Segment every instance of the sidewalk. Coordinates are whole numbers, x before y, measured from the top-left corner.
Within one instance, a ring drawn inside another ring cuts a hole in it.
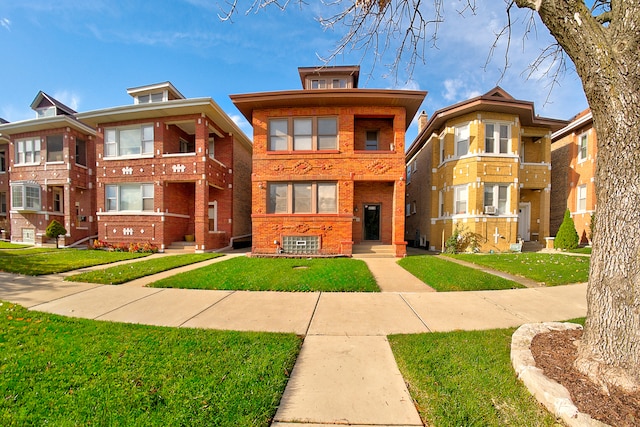
[[[396,258],[365,259],[384,292],[378,293],[305,293],[222,291],[146,288],[143,283],[115,286],[64,282],[62,275],[29,277],[0,273],[0,299],[16,302],[31,309],[74,317],[165,326],[295,333],[306,337],[274,421],[275,427],[285,427],[341,424],[375,426],[418,426],[422,424],[401,376],[386,338],[390,334],[421,333],[464,329],[471,330],[513,327],[526,323],[569,319],[586,315],[586,284],[494,291],[436,293],[396,264]],[[231,257],[225,256],[212,261],[221,262]],[[199,263],[186,268],[198,268],[205,264]]]

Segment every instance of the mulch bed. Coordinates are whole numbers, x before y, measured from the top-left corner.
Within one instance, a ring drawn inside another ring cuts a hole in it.
[[[577,355],[577,348],[574,342],[582,337],[582,330],[569,330],[567,331],[555,331],[536,335],[531,344],[531,350],[536,362],[536,366],[543,370],[546,376],[563,385],[570,393],[573,402],[580,412],[588,414],[593,418],[612,426],[629,427],[640,425],[640,392],[628,393],[612,387],[608,396],[585,376],[575,369],[573,365]]]

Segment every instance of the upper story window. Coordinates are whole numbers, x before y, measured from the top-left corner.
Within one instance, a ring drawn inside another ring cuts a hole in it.
[[[484,212],[487,214],[496,214],[503,215],[507,214],[508,210],[509,185],[493,184],[485,184],[484,191]]]
[[[586,160],[587,159],[588,151],[588,147],[587,143],[588,143],[587,133],[583,133],[585,134],[580,135],[578,145],[578,162],[582,162]]]
[[[87,160],[86,141],[82,139],[76,138],[75,143],[75,163],[83,166],[87,166]]]
[[[139,125],[105,129],[104,152],[104,157],[131,156],[149,154],[153,154],[154,134],[154,130],[153,125],[148,124],[146,125]]]
[[[41,142],[39,138],[32,138],[28,139],[19,140],[15,142],[15,165],[32,164],[39,164],[40,162]]]
[[[333,182],[275,182],[268,184],[268,190],[267,213],[297,214],[301,213],[305,214],[320,213],[337,213],[337,183]]]
[[[444,202],[445,199],[444,194],[444,190],[440,190],[438,194],[438,211],[439,217],[443,217],[445,213],[445,209]]]
[[[208,154],[211,159],[215,159],[215,140],[213,136],[210,136],[208,140]]]
[[[348,87],[348,82],[347,78],[341,78],[335,77],[337,78],[317,79],[313,79],[309,80],[311,90],[312,89],[324,89],[331,88],[335,89],[346,88]]]
[[[461,126],[456,126],[454,130],[455,156],[460,157],[468,154],[469,148],[469,123]]]
[[[466,214],[468,211],[468,189],[466,184],[464,185],[454,187],[454,210],[455,214]]]
[[[48,107],[44,107],[36,109],[36,114],[37,118],[39,118],[52,117],[56,115],[56,107],[54,106],[50,106]]]
[[[105,203],[106,211],[153,211],[154,205],[154,189],[153,184],[122,184],[118,185],[105,185]]]
[[[138,104],[140,104],[162,102],[165,100],[164,96],[164,92],[159,92],[155,93],[147,94],[143,95],[139,95],[135,98]]]
[[[444,135],[441,135],[439,138],[439,163],[443,163],[445,159],[445,139]]]
[[[506,124],[492,123],[485,123],[485,153],[507,154],[509,150],[510,126]]]
[[[53,135],[51,136],[47,136],[46,140],[47,162],[61,162],[64,160],[63,155],[63,135]]]
[[[322,150],[333,150],[337,149],[337,118],[333,117],[308,117],[304,118],[281,118],[269,120],[269,134],[268,151],[299,151]]]
[[[5,192],[0,192],[0,214],[6,214],[7,212],[7,193]]]
[[[64,211],[63,196],[63,189],[61,188],[54,188],[52,192],[53,194],[53,211],[62,213]]]
[[[12,199],[12,209],[19,210],[23,210],[36,211],[40,210],[41,202],[41,195],[40,186],[36,184],[21,182],[11,184]]]
[[[378,150],[379,142],[379,131],[375,130],[369,130],[371,131],[366,131],[365,146],[365,150]]]
[[[577,210],[578,212],[582,212],[586,211],[587,207],[587,188],[586,184],[582,185],[577,186]]]
[[[6,172],[6,153],[3,149],[1,152],[0,150],[0,173],[2,173]]]

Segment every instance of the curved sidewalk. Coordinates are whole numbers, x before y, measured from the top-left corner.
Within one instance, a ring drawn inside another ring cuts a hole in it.
[[[0,299],[18,303],[31,309],[75,317],[166,326],[208,328],[248,331],[287,332],[305,336],[305,340],[276,415],[273,426],[285,427],[341,424],[375,426],[421,426],[422,423],[397,366],[386,337],[390,334],[420,333],[463,329],[472,330],[513,327],[526,323],[567,319],[584,316],[586,312],[586,284],[494,291],[435,293],[409,274],[392,259],[364,260],[370,265],[382,289],[394,291],[378,293],[305,293],[222,291],[146,288],[143,283],[117,286],[64,282],[63,276],[29,277],[0,273]],[[206,262],[222,262],[229,256]],[[187,268],[198,268],[205,264],[199,263]]]

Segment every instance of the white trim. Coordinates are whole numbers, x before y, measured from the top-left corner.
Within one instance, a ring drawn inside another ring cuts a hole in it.
[[[169,213],[167,212],[161,212],[139,211],[121,211],[117,212],[97,212],[96,214],[98,217],[103,216],[148,216],[165,217],[169,217],[184,218],[189,219],[190,217],[189,215]]]

